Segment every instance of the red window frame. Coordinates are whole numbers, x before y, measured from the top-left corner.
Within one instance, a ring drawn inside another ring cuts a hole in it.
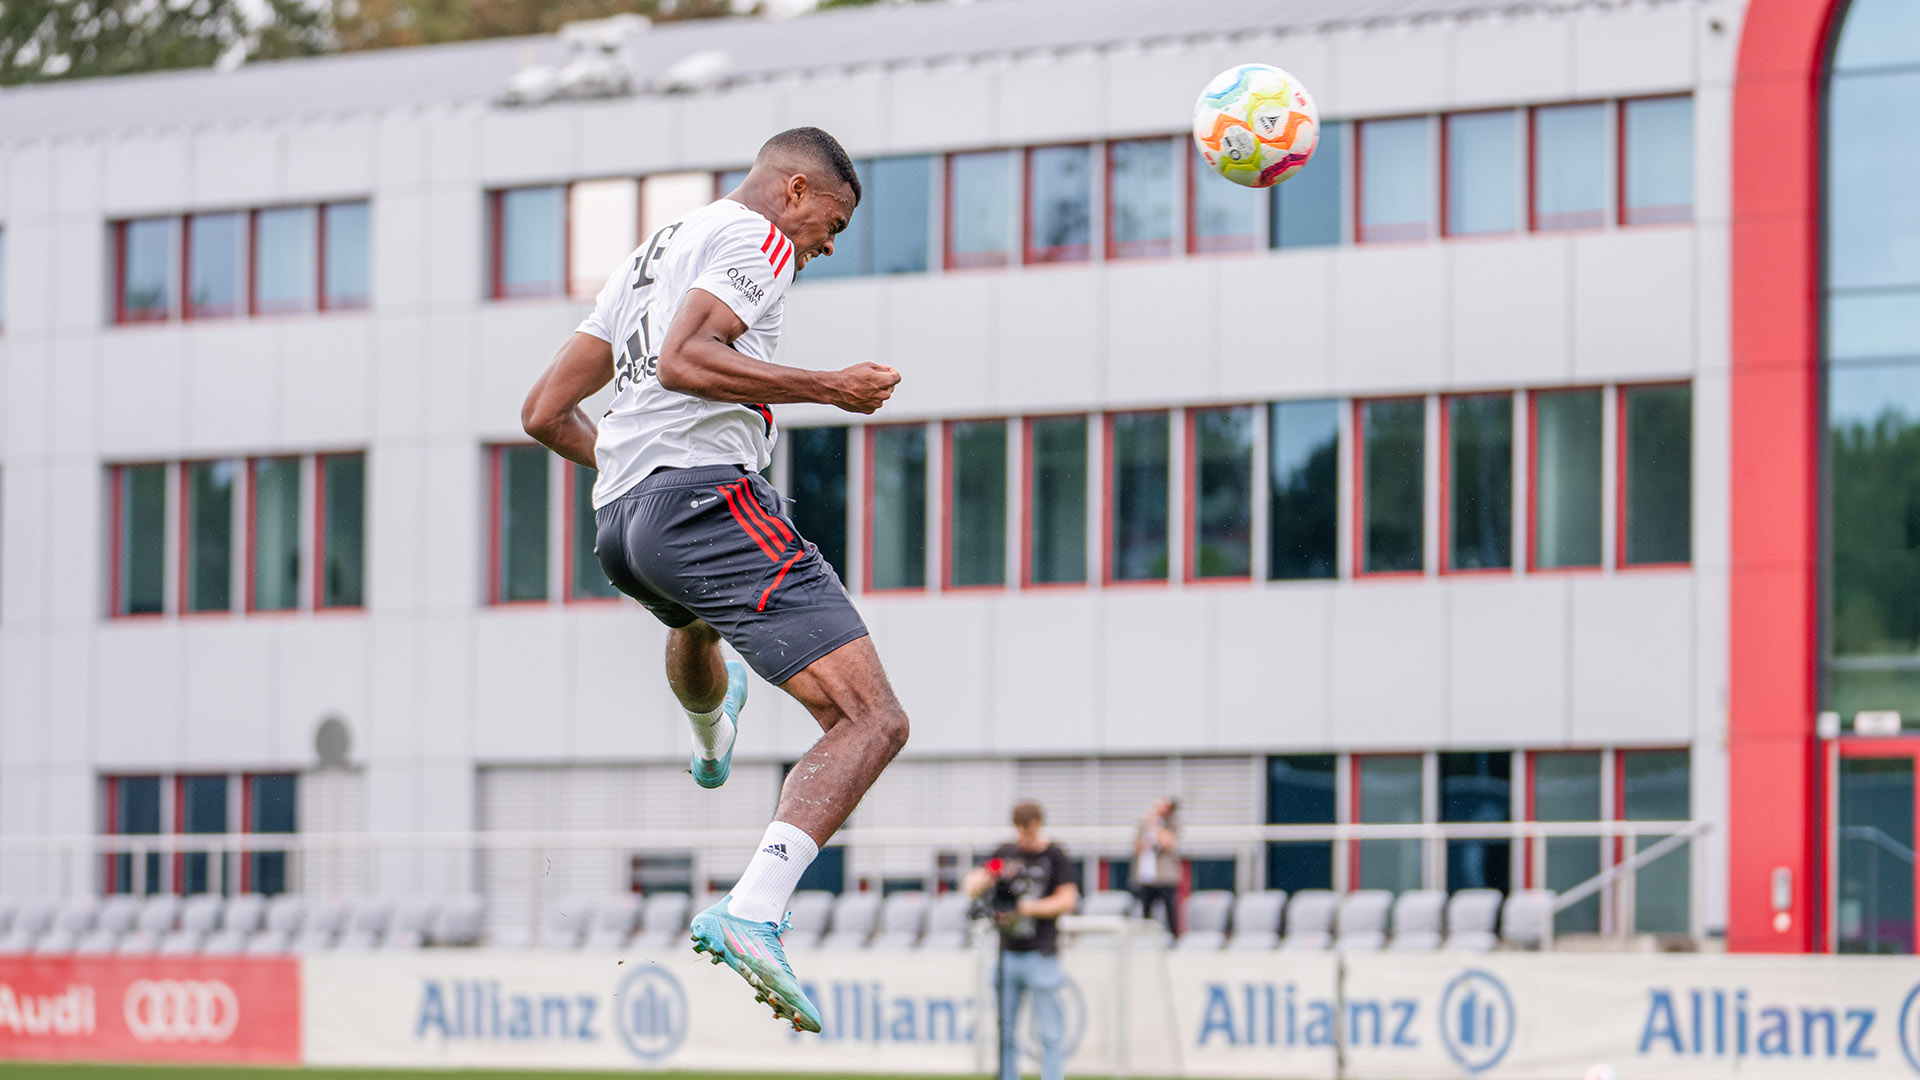
[[[1610,820],[1617,822],[1628,821],[1625,808],[1626,786],[1625,765],[1627,758],[1635,754],[1654,753],[1683,753],[1688,754],[1690,814],[1693,795],[1691,776],[1691,768],[1694,763],[1691,754],[1692,747],[1687,745],[1670,746],[1643,746],[1613,750],[1612,800]],[[1617,835],[1613,840],[1612,862],[1606,865],[1617,865],[1626,859],[1625,836]]]
[[[321,296],[324,292],[324,232],[321,209],[318,205],[305,203],[254,208],[248,215],[248,243],[247,310],[251,316],[298,314],[322,310]],[[316,272],[313,295],[305,301],[265,303],[258,297],[258,275],[260,250],[259,221],[261,214],[275,211],[312,209]]]
[[[561,557],[563,584],[560,593],[562,604],[615,604],[623,596],[619,592],[606,596],[579,595],[575,588],[575,553],[577,537],[574,532],[581,524],[574,509],[578,493],[580,465],[563,459],[561,465],[564,476],[562,486],[562,532],[563,540]],[[587,525],[593,528],[594,520],[588,519]]]
[[[312,607],[314,611],[353,612],[365,610],[365,563],[367,552],[365,533],[365,504],[366,476],[363,450],[318,454],[314,455],[313,542]],[[348,458],[362,458],[362,604],[326,604],[325,593],[327,530],[326,498],[329,467],[334,461]]]
[[[1102,164],[1102,190],[1104,260],[1162,257],[1172,255],[1173,237],[1156,240],[1122,242],[1115,239],[1114,230],[1114,150],[1118,145],[1160,143],[1172,155],[1178,155],[1181,147],[1174,136],[1111,140],[1106,143]],[[1168,199],[1169,229],[1177,212],[1174,203],[1178,193],[1173,188],[1173,173],[1170,169]]]
[[[1198,235],[1198,209],[1197,182],[1200,178],[1199,169],[1200,160],[1198,152],[1189,147],[1186,157],[1185,209],[1186,252],[1190,255],[1255,252],[1263,246],[1257,219],[1247,233],[1204,237]]]
[[[1563,212],[1552,215],[1554,222],[1544,224],[1538,207],[1539,187],[1539,141],[1537,131],[1539,114],[1543,111],[1600,106],[1604,124],[1607,117],[1606,101],[1588,100],[1528,106],[1527,129],[1527,222],[1529,232],[1565,232],[1604,228],[1608,223],[1609,209],[1604,206],[1596,210]],[[1607,143],[1604,131],[1602,137],[1603,153]]]
[[[549,299],[570,296],[572,183],[535,184],[493,189],[487,191],[488,237],[488,298],[492,300]],[[559,276],[555,281],[509,289],[505,282],[504,263],[504,196],[510,192],[554,188],[561,190],[562,209],[561,222],[561,262]],[[640,198],[644,200],[644,178],[639,186]],[[645,231],[643,200],[640,227]]]
[[[1248,573],[1243,575],[1200,576],[1197,567],[1198,535],[1197,499],[1200,463],[1197,456],[1197,420],[1201,414],[1229,412],[1245,408],[1251,417],[1254,406],[1250,404],[1230,404],[1188,408],[1184,414],[1184,489],[1182,495],[1182,533],[1184,541],[1182,583],[1199,585],[1246,583],[1252,581],[1252,565],[1256,538],[1249,523],[1248,546]],[[1250,450],[1248,459],[1249,487],[1255,499],[1260,498],[1259,487],[1260,476]]]
[[[1007,464],[1012,466],[1011,441],[1007,417],[960,418],[945,421],[940,424],[941,449],[941,478],[942,532],[940,550],[940,579],[942,592],[986,592],[1007,590],[1009,575],[1003,563],[1002,581],[996,584],[955,585],[953,577],[954,526],[955,520],[953,430],[956,425],[966,423],[997,423],[1001,425],[1002,437],[1008,444]],[[1001,541],[1004,549],[1006,541],[1004,526]]]
[[[251,213],[247,211],[215,211],[184,215],[180,224],[181,260],[181,317],[183,321],[229,318],[237,317],[245,313],[251,296],[252,264],[254,253],[251,231]],[[242,228],[245,232],[245,253],[237,270],[241,277],[241,293],[228,305],[197,305],[192,298],[192,274],[193,224],[199,218],[223,217],[228,215],[243,217]]]
[[[1115,578],[1115,548],[1118,538],[1115,516],[1117,510],[1116,497],[1114,441],[1114,425],[1120,417],[1167,414],[1171,438],[1171,409],[1150,409],[1121,410],[1101,414],[1102,459],[1101,538],[1101,584],[1111,588],[1163,587],[1173,578],[1171,558],[1167,574],[1156,578],[1121,579]],[[1170,549],[1174,523],[1173,506],[1167,506],[1167,539]],[[1173,477],[1172,461],[1168,461],[1168,481],[1170,490]]]
[[[1038,582],[1033,579],[1033,531],[1037,518],[1034,512],[1034,481],[1035,459],[1033,451],[1034,424],[1048,420],[1081,418],[1087,422],[1090,430],[1098,421],[1094,415],[1086,413],[1060,413],[1023,417],[1021,425],[1020,482],[1021,486],[1020,555],[1020,580],[1022,590],[1084,589],[1088,587],[1093,577],[1093,565],[1087,564],[1081,582]],[[1087,463],[1092,465],[1090,452]],[[1083,546],[1087,538],[1083,533]]]
[[[1079,148],[1085,151],[1090,173],[1095,161],[1091,143],[1083,142],[1042,144],[1024,148],[1021,153],[1021,244],[1024,262],[1029,265],[1039,264],[1085,262],[1091,259],[1091,222],[1089,222],[1089,237],[1086,243],[1037,248],[1034,244],[1034,201],[1033,164],[1036,151]],[[1090,211],[1092,207],[1092,179],[1090,175],[1087,193]]]
[[[231,595],[227,607],[196,610],[192,607],[190,583],[192,579],[190,572],[191,560],[194,547],[192,473],[194,466],[211,465],[227,459],[192,459],[179,462],[176,469],[180,512],[178,524],[179,535],[176,567],[178,596],[177,601],[178,614],[182,617],[229,616],[234,613]],[[236,494],[239,486],[236,482],[235,488]]]
[[[172,297],[157,314],[145,308],[138,312],[130,311],[126,305],[127,229],[132,223],[156,220],[168,220],[173,222],[176,240],[181,244],[181,252],[176,254],[179,260],[184,260],[185,245],[182,225],[178,216],[162,215],[151,215],[143,217],[122,219],[113,222],[113,300],[114,322],[120,324],[155,323],[170,321],[175,315],[174,301]],[[183,291],[184,282],[175,282],[175,292]]]
[[[1605,552],[1592,564],[1552,567],[1541,567],[1538,558],[1539,462],[1538,447],[1538,402],[1544,396],[1580,393],[1601,393],[1604,411],[1604,386],[1596,384],[1564,387],[1530,389],[1526,395],[1526,451],[1527,469],[1525,511],[1525,567],[1528,574],[1594,573],[1603,570]],[[1603,519],[1601,529],[1607,528]],[[1604,517],[1604,505],[1600,511]]]
[[[187,837],[185,785],[189,778],[210,778],[229,779],[229,774],[217,773],[177,773],[171,777],[173,797],[172,835],[176,837]],[[185,896],[185,852],[177,849],[171,857],[172,868],[168,891],[172,895]],[[212,863],[223,856],[221,852],[207,851],[206,855],[209,862],[209,876],[213,876]]]
[[[329,218],[337,207],[359,205],[367,205],[369,261],[372,257],[372,216],[370,199],[345,199],[319,205],[317,249],[319,261],[319,271],[317,281],[317,306],[320,311],[364,310],[370,306],[370,294],[344,294],[337,298],[330,294],[327,284],[327,273],[331,257],[327,244]]]
[[[1422,770],[1421,785],[1422,808],[1421,817],[1425,821],[1426,777],[1423,751],[1387,751],[1387,752],[1348,753],[1349,795],[1348,823],[1356,825],[1366,824],[1363,814],[1363,779],[1361,765],[1363,761],[1393,758],[1408,758],[1420,761]],[[1356,837],[1349,840],[1347,892],[1363,889],[1361,847],[1365,841]],[[1426,858],[1424,850],[1421,857],[1423,874],[1426,866]]]
[[[1355,244],[1405,243],[1426,241],[1434,237],[1438,223],[1434,219],[1433,207],[1429,207],[1427,219],[1417,225],[1402,223],[1368,227],[1365,215],[1365,131],[1370,126],[1384,123],[1420,120],[1432,124],[1432,116],[1425,114],[1376,117],[1352,122],[1354,240]],[[1440,215],[1445,217],[1444,194],[1441,200]],[[1441,181],[1444,185],[1444,169]]]
[[[257,563],[258,478],[257,466],[262,462],[275,461],[301,461],[298,455],[259,455],[244,459],[246,493],[245,550],[245,585],[244,592],[245,612],[250,615],[285,615],[298,613],[300,609],[298,588],[296,584],[293,606],[285,608],[261,609],[256,602]],[[299,534],[299,525],[296,521],[295,536]],[[297,498],[296,507],[301,504]]]
[[[1627,176],[1630,144],[1627,118],[1630,106],[1636,103],[1667,100],[1690,100],[1695,96],[1690,93],[1650,95],[1621,99],[1615,103],[1615,159],[1616,181],[1615,202],[1617,223],[1623,227],[1658,225],[1691,224],[1695,219],[1695,205],[1691,200],[1683,206],[1653,206],[1635,209],[1627,204]]]
[[[505,450],[534,446],[539,444],[521,442],[492,443],[486,446],[488,478],[488,534],[487,601],[490,606],[503,607],[543,606],[553,602],[550,577],[547,597],[527,600],[506,600],[502,594],[501,567],[503,552],[503,454]],[[551,521],[551,474],[549,470],[548,482],[549,492],[548,520]]]
[[[1520,232],[1520,219],[1519,208],[1515,207],[1514,224],[1505,229],[1462,233],[1456,231],[1451,204],[1452,185],[1451,170],[1453,147],[1452,121],[1457,117],[1505,114],[1512,120],[1513,108],[1490,108],[1461,110],[1440,114],[1439,121],[1439,236],[1452,239],[1476,239],[1509,238]],[[1530,144],[1525,148],[1529,170],[1531,166],[1531,124],[1515,136]]]
[[[1438,412],[1439,416],[1438,472],[1439,484],[1437,513],[1439,530],[1438,535],[1437,569],[1440,576],[1488,576],[1513,575],[1515,568],[1510,550],[1508,566],[1464,569],[1452,566],[1452,505],[1453,489],[1451,431],[1451,406],[1454,401],[1471,398],[1505,398],[1512,401],[1513,391],[1492,390],[1444,394],[1440,395]],[[1513,495],[1510,484],[1509,491],[1510,523]],[[1510,415],[1509,440],[1513,437]]]
[[[1424,485],[1425,481],[1425,426],[1423,418],[1423,459],[1421,463],[1423,492],[1421,553],[1422,567],[1416,570],[1375,571],[1366,569],[1366,538],[1367,512],[1365,479],[1366,461],[1365,411],[1368,404],[1417,401],[1425,407],[1426,395],[1393,395],[1380,397],[1354,398],[1352,404],[1353,479],[1354,507],[1352,566],[1352,579],[1399,579],[1426,577]]]
[[[239,831],[243,836],[253,833],[252,795],[253,774],[246,773],[241,775],[241,798],[239,810]],[[238,885],[238,893],[246,893],[251,891],[251,881],[254,857],[254,850],[248,846],[239,856]]]
[[[124,610],[125,600],[124,564],[127,556],[125,506],[125,473],[128,468],[167,467],[165,462],[126,462],[109,466],[110,571],[109,576],[109,617],[117,619],[158,619],[168,614],[163,580],[161,611],[156,612],[132,613]],[[163,506],[162,536],[165,531]],[[163,490],[167,487],[163,477]]]
[[[1692,569],[1691,559],[1681,562],[1627,562],[1628,493],[1629,475],[1628,436],[1629,411],[1627,404],[1629,396],[1636,391],[1655,389],[1691,388],[1691,380],[1667,380],[1617,385],[1615,389],[1615,464],[1614,567],[1617,571],[1628,572]],[[1689,426],[1689,454],[1692,448],[1692,422]],[[1692,515],[1689,509],[1690,528]]]
[[[923,584],[919,586],[876,588],[873,583],[875,531],[874,495],[876,459],[874,451],[877,432],[882,429],[924,428],[924,423],[908,422],[862,425],[863,451],[862,538],[862,556],[860,560],[862,593],[877,595],[902,594],[920,594],[928,591],[924,566],[925,551],[922,552],[923,566]],[[936,541],[930,532],[923,532],[929,544]],[[943,564],[946,557],[943,550]]]
[[[942,255],[944,268],[948,270],[983,268],[1004,268],[1013,264],[1016,253],[1012,251],[956,252],[954,248],[954,210],[955,188],[953,180],[954,163],[957,158],[983,154],[1020,153],[1015,174],[1025,180],[1025,155],[1015,148],[1001,147],[951,153],[942,156],[943,190]],[[1026,193],[1023,182],[1015,193],[1015,212],[1020,214],[1024,222]],[[1024,235],[1020,242],[1024,249]]]
[[[1592,754],[1599,760],[1604,773],[1606,751],[1598,748],[1561,747],[1544,750],[1526,750],[1525,755],[1524,822],[1537,822],[1537,763],[1543,757],[1577,754],[1581,755]],[[1524,888],[1540,888],[1539,876],[1545,869],[1536,862],[1535,855],[1536,840],[1529,838],[1522,841],[1524,849],[1523,878]],[[1596,824],[1608,819],[1608,810],[1604,798],[1595,818]],[[1604,849],[1602,855],[1602,869],[1606,867]]]

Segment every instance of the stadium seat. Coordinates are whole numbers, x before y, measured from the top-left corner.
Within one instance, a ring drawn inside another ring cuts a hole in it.
[[[55,928],[71,934],[75,941],[96,927],[100,905],[92,896],[65,900],[60,903],[54,922]]]
[[[378,948],[383,942],[393,922],[394,905],[390,899],[377,897],[363,897],[353,901],[349,906],[345,928],[335,947],[343,950],[364,951]]]
[[[203,955],[233,955],[245,953],[248,942],[247,935],[241,931],[224,929],[207,936],[201,944],[199,951]]]
[[[1490,889],[1465,889],[1452,894],[1447,903],[1445,949],[1478,952],[1492,951],[1497,943],[1495,929],[1503,897],[1499,891]]]
[[[947,892],[934,897],[928,906],[926,917],[926,929],[919,942],[920,949],[962,949],[968,944],[972,898],[961,892]]]
[[[174,930],[181,914],[183,904],[178,896],[164,895],[148,896],[140,906],[135,928],[148,935],[157,943],[160,938]]]
[[[63,927],[57,926],[38,936],[30,950],[33,955],[70,955],[79,943],[79,936],[74,932]]]
[[[1393,901],[1393,894],[1386,890],[1363,889],[1349,893],[1342,897],[1337,911],[1334,948],[1350,952],[1379,952],[1385,947],[1389,912]]]
[[[181,930],[170,933],[160,940],[156,951],[158,955],[169,956],[196,955],[204,952],[203,946],[207,935],[195,931]]]
[[[1216,950],[1224,946],[1234,901],[1234,893],[1224,890],[1200,890],[1189,894],[1183,908],[1183,931],[1174,948],[1184,951]]]
[[[112,951],[118,955],[127,956],[151,956],[158,950],[162,938],[137,929],[121,936]]]
[[[783,946],[788,949],[817,947],[826,931],[835,901],[834,893],[824,891],[803,890],[794,893],[789,903],[790,928],[783,938]]]
[[[586,948],[598,951],[616,951],[625,949],[636,931],[642,907],[640,895],[629,893],[603,898],[594,905],[591,928],[586,939]]]
[[[842,894],[834,904],[829,929],[821,943],[822,947],[836,949],[856,949],[865,947],[873,935],[877,925],[882,896],[875,892],[851,892]]]
[[[249,935],[242,951],[248,955],[283,955],[292,951],[294,936],[292,932],[275,929],[270,927]]]
[[[274,897],[268,902],[266,912],[266,930],[284,934],[289,941],[303,929],[307,912],[305,898],[292,894],[281,894]]]
[[[0,955],[23,955],[32,951],[37,935],[17,926],[0,935]]]
[[[512,926],[504,927],[487,935],[487,944],[489,948],[504,950],[527,950],[533,947],[534,935],[526,926],[516,924]]]
[[[1509,946],[1522,949],[1540,949],[1545,945],[1553,913],[1552,909],[1556,894],[1550,890],[1526,890],[1510,895],[1503,904],[1501,919],[1501,940]]]
[[[219,895],[203,894],[188,898],[181,907],[180,918],[180,930],[190,932],[196,932],[202,935],[210,934],[218,928],[220,917],[225,901]]]
[[[879,949],[903,949],[915,947],[922,933],[929,905],[927,895],[920,891],[902,891],[886,896],[882,903],[879,918],[879,929],[868,947]]]
[[[408,933],[425,934],[430,927],[432,943],[444,946],[473,946],[479,942],[484,926],[485,905],[483,899],[477,895],[467,894],[451,898],[441,906],[425,905],[425,918],[417,930],[413,925],[408,904],[397,906],[389,942],[398,945],[392,938]]]
[[[545,950],[574,950],[580,947],[592,923],[593,905],[588,899],[576,897],[559,901],[548,908],[537,932],[536,947]]]
[[[315,900],[306,904],[304,924],[295,936],[290,947],[292,952],[299,954],[323,952],[332,950],[346,923],[347,907],[338,900]]]
[[[1329,890],[1312,889],[1295,892],[1287,905],[1285,913],[1285,930],[1280,947],[1285,951],[1320,951],[1328,949],[1332,942],[1332,927],[1338,902],[1337,895]]]
[[[1395,899],[1391,914],[1392,936],[1387,949],[1396,952],[1430,952],[1440,949],[1446,896],[1439,890],[1412,890],[1401,894]]]
[[[117,935],[131,932],[136,928],[143,905],[142,898],[125,894],[109,895],[101,901],[96,922],[96,929]]]
[[[1236,899],[1232,916],[1232,928],[1226,943],[1228,949],[1239,951],[1271,950],[1280,942],[1281,917],[1287,901],[1287,893],[1280,890],[1259,890],[1242,894]]]
[[[117,950],[121,934],[110,929],[98,928],[80,937],[71,949],[72,955],[100,956],[112,954]]]
[[[1099,890],[1088,894],[1082,902],[1080,913],[1086,916],[1127,916],[1133,914],[1136,899],[1128,892],[1117,890]]]
[[[0,937],[11,931],[12,923],[19,906],[19,902],[13,899],[5,897],[0,897]]]
[[[233,896],[226,901],[220,922],[220,929],[246,935],[263,929],[268,898],[262,895],[249,893]]]
[[[640,930],[633,940],[633,948],[655,950],[669,949],[681,941],[688,921],[691,898],[688,894],[676,892],[659,892],[644,897],[641,909]]]

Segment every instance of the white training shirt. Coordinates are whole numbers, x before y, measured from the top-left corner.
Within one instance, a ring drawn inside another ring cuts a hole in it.
[[[770,407],[713,401],[662,388],[656,374],[660,347],[689,290],[699,288],[723,300],[748,328],[732,345],[742,355],[770,363],[777,347],[786,289],[799,268],[792,242],[764,216],[735,201],[722,199],[692,212],[655,232],[617,269],[600,292],[594,310],[577,329],[614,345],[616,395],[598,428],[593,506],[597,509],[618,498],[657,468],[736,464],[756,471],[768,468],[777,434]]]

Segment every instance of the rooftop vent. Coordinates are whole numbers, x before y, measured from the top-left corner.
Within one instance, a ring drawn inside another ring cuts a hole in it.
[[[566,48],[568,57],[561,65],[528,64],[511,76],[497,103],[506,106],[530,106],[550,101],[624,96],[633,93],[634,81],[625,50],[628,42],[651,27],[649,19],[635,14],[623,14],[601,19],[578,21],[562,25],[557,36]]]

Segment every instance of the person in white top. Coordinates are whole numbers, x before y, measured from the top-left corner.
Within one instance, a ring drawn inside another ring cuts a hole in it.
[[[771,824],[733,892],[693,920],[694,948],[738,971],[781,1019],[817,1033],[820,1015],[795,978],[780,947],[781,915],[802,873],[904,744],[910,727],[863,624],[831,566],[799,532],[762,474],[778,435],[772,406],[809,401],[869,415],[885,404],[901,376],[890,367],[863,361],[838,371],[818,372],[774,364],[787,287],[810,259],[829,256],[860,201],[860,180],[840,143],[818,128],[794,128],[767,140],[746,179],[725,197],[657,230],[612,273],[590,313],[535,382],[522,408],[527,433],[571,461],[595,468],[596,554],[610,581],[667,625],[666,678],[694,728],[690,770],[703,788],[725,783],[747,682],[745,666],[722,657],[722,638],[757,672],[802,702],[825,733],[787,777]],[[580,404],[611,383],[614,399],[597,426]]]

